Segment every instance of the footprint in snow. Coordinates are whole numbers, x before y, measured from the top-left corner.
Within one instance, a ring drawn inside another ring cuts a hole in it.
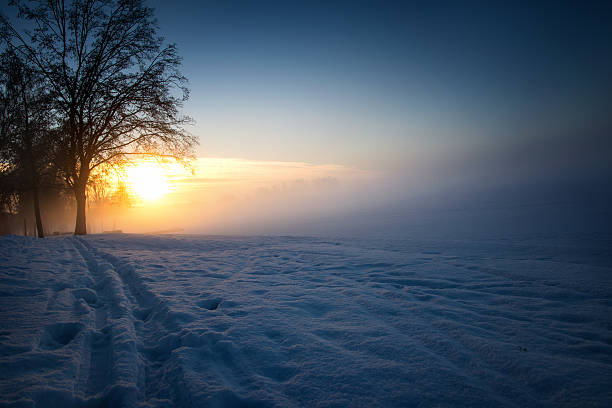
[[[98,302],[98,298],[96,292],[88,288],[81,288],[77,289],[72,289],[71,292],[75,299],[82,299],[86,302],[91,306],[93,306]]]
[[[76,322],[70,322],[68,323],[58,323],[45,326],[43,333],[40,339],[39,348],[50,350],[60,348],[71,342],[84,327],[83,324]]]
[[[198,307],[209,310],[215,310],[220,306],[221,300],[219,299],[203,299],[205,300],[198,301],[196,304]]]

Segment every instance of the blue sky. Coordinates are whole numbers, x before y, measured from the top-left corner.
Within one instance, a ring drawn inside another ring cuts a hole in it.
[[[190,80],[191,98],[185,109],[198,122],[193,131],[201,138],[200,155],[339,164],[375,169],[401,169],[412,160],[501,148],[543,140],[576,137],[606,128],[610,109],[612,54],[609,43],[612,33],[610,5],[591,3],[540,2],[536,5],[519,3],[457,2],[225,2],[151,1],[166,39],[177,44],[183,57],[183,72]]]

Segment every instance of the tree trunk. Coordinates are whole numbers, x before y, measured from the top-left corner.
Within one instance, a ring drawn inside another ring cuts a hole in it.
[[[44,234],[41,216],[40,209],[39,196],[39,192],[38,187],[34,187],[33,192],[34,211],[35,215],[37,233],[39,238],[44,238]]]
[[[74,235],[87,235],[86,220],[86,184],[82,184],[75,184],[74,189],[77,207],[76,222]]]
[[[27,155],[29,163],[29,180],[32,190],[32,194],[34,211],[36,230],[37,234],[39,238],[44,238],[44,234],[42,221],[40,209],[39,192],[39,179],[37,171],[34,165],[34,161],[32,153],[32,144],[31,139],[28,138],[26,144],[27,142]]]

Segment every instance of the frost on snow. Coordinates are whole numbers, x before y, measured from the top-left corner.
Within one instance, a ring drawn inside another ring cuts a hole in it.
[[[67,407],[71,406],[182,407],[225,406],[380,406],[612,406],[612,243],[588,239],[537,238],[493,241],[410,240],[396,241],[278,237],[235,238],[171,236],[101,235],[82,237],[55,237],[42,240],[20,237],[0,237],[0,406]]]

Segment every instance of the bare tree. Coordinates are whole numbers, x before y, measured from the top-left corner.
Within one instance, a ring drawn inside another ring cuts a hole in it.
[[[19,12],[19,18],[31,26],[31,30],[21,29],[2,16],[3,36],[44,78],[53,98],[54,110],[57,114],[55,162],[69,186],[73,189],[77,205],[75,234],[86,234],[86,187],[93,169],[103,164],[123,160],[129,154],[165,155],[183,159],[190,156],[197,139],[183,129],[190,119],[179,114],[179,109],[188,96],[185,77],[179,72],[180,60],[175,45],[164,45],[163,39],[158,35],[152,9],[143,5],[143,0],[39,0],[29,2],[13,1]]]
[[[0,173],[5,180],[13,180],[13,183],[3,183],[4,195],[19,195],[24,202],[24,194],[31,194],[37,233],[40,238],[44,237],[43,225],[41,215],[39,193],[43,170],[48,166],[52,144],[48,128],[50,114],[48,93],[44,90],[42,78],[19,58],[10,47],[0,57],[0,158],[4,164]]]

